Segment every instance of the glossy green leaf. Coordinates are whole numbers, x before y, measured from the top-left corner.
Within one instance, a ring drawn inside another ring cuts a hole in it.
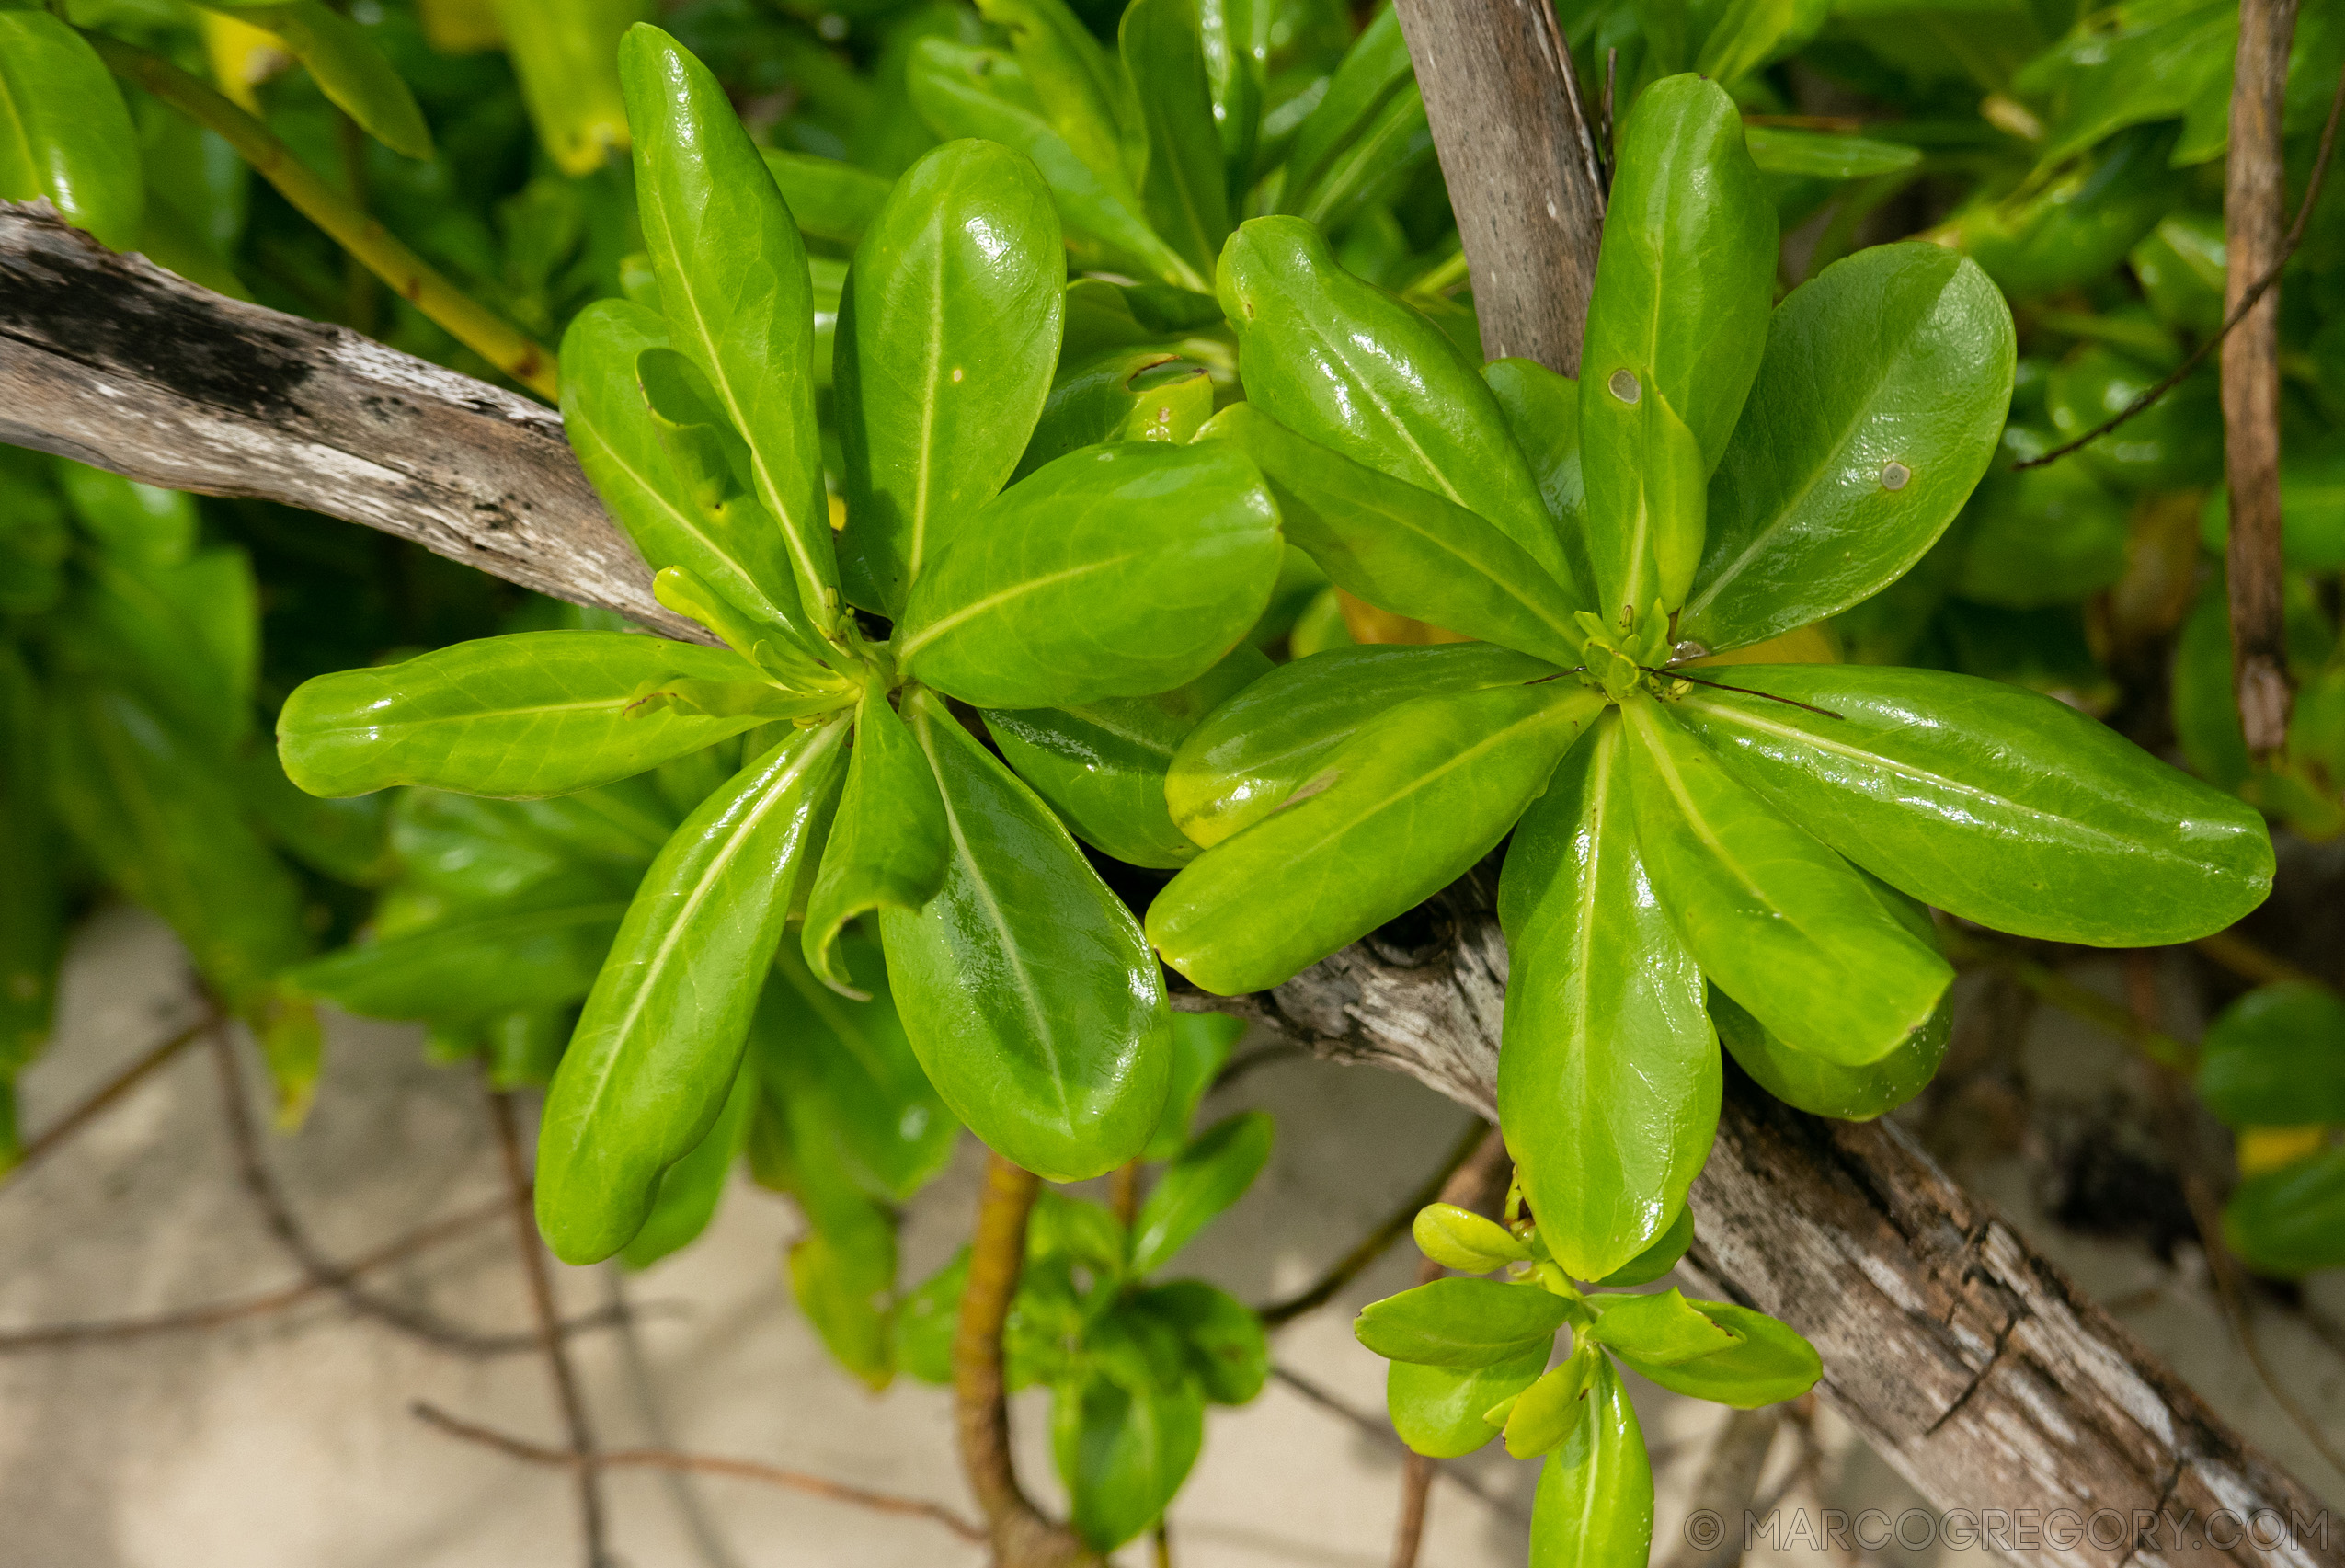
[[[206,7],[272,34],[305,68],[325,96],[369,134],[406,157],[428,161],[435,155],[430,132],[406,83],[360,27],[318,0],[199,0]]]
[[[1314,558],[1333,581],[1381,609],[1536,655],[1560,665],[1577,664],[1583,636],[1572,621],[1573,595],[1542,564],[1499,527],[1427,488],[1393,477],[1292,432],[1249,402],[1233,406],[1208,420],[1202,432],[1241,450],[1265,478],[1289,540]]]
[[[738,1070],[717,1119],[699,1143],[663,1172],[649,1216],[618,1256],[630,1268],[642,1269],[695,1241],[712,1220],[724,1194],[759,1093],[758,1074],[747,1065]]]
[[[1137,1155],[1157,1124],[1166,1094],[1170,1018],[1157,972],[1132,914],[1099,880],[1063,826],[958,723],[937,696],[915,690],[904,715],[936,775],[954,849],[943,890],[917,913],[883,908],[880,918],[895,998],[914,1048],[943,1099],[990,1148],[1051,1181],[1079,1180],[1100,1173]]]
[[[837,159],[767,147],[760,152],[802,235],[849,246],[857,244],[873,224],[891,193],[891,181],[866,169]]]
[[[639,383],[637,366],[645,350],[670,346],[665,317],[624,300],[601,300],[576,315],[560,344],[564,429],[601,499],[654,569],[681,566],[716,589],[726,601],[757,622],[786,626],[800,619],[782,535],[761,508],[713,517],[693,502],[657,428]]]
[[[51,1031],[64,924],[63,896],[58,879],[56,828],[51,817],[47,704],[18,648],[11,642],[0,644],[0,856],[12,870],[0,887],[0,1080],[12,1081],[16,1071],[37,1057]],[[0,1114],[0,1141],[12,1136],[13,1120]],[[0,1166],[15,1163],[0,1147]]]
[[[1500,881],[1499,911],[1511,958],[1497,1082],[1501,1119],[1524,1191],[1551,1256],[1574,1278],[1600,1279],[1629,1263],[1659,1239],[1680,1213],[1713,1142],[1723,1083],[1718,1045],[1703,1006],[1702,973],[1660,903],[1638,841],[1627,737],[1619,719],[1607,715],[1565,761],[1516,829]]]
[[[984,0],[978,9],[986,21],[1005,30],[1021,69],[1046,119],[1088,166],[1105,173],[1138,169],[1145,159],[1145,143],[1132,88],[1116,61],[1063,0]]]
[[[1139,1387],[1094,1372],[1058,1392],[1053,1410],[1053,1448],[1059,1473],[1072,1502],[1070,1524],[1091,1545],[1104,1552],[1138,1535],[1160,1517],[1195,1463],[1203,1440],[1203,1397],[1193,1381],[1168,1388]]]
[[[1539,1378],[1551,1354],[1551,1343],[1543,1340],[1518,1356],[1483,1367],[1461,1368],[1391,1361],[1387,1371],[1387,1410],[1398,1436],[1415,1452],[1437,1459],[1459,1457],[1476,1451],[1498,1436],[1501,1428],[1485,1420],[1485,1413],[1516,1396]]]
[[[2171,124],[2136,127],[2111,139],[2090,158],[2004,200],[1984,200],[1958,212],[1934,234],[1973,258],[2010,299],[2023,302],[2077,286],[2109,272],[2176,204],[2183,179],[2168,166],[2180,129]]]
[[[1208,1402],[1231,1406],[1247,1404],[1259,1393],[1270,1370],[1266,1340],[1259,1316],[1226,1292],[1200,1280],[1182,1280],[1144,1288],[1131,1298],[1132,1310],[1153,1316],[1175,1330],[1186,1352],[1188,1364]]]
[[[559,631],[520,634],[453,646],[391,666],[338,672],[304,681],[287,701],[279,717],[279,751],[289,778],[312,794],[346,796],[401,784],[512,796],[559,795],[629,776],[784,714],[761,710],[719,712],[646,699],[694,687],[784,694],[744,660],[728,651],[625,634]]]
[[[1653,1382],[1674,1392],[1747,1410],[1797,1397],[1811,1389],[1822,1374],[1820,1358],[1806,1340],[1783,1323],[1750,1309],[1725,1303],[1690,1300],[1686,1304],[1722,1327],[1743,1336],[1740,1343],[1693,1361],[1669,1366],[1642,1361],[1621,1351],[1623,1364]]]
[[[1774,315],[1753,395],[1710,486],[1708,544],[1678,633],[1719,651],[1768,638],[1863,601],[1910,569],[1953,520],[1993,457],[2009,395],[2016,344],[2007,304],[1977,268],[1935,245],[1878,246],[1834,265],[1787,298]]]
[[[628,26],[648,18],[654,7],[646,0],[492,0],[495,17],[541,144],[565,175],[580,176],[603,166],[611,151],[625,148],[629,140],[624,101],[615,63],[616,49]]]
[[[1598,1357],[1588,1382],[1588,1418],[1575,1426],[1570,1441],[1545,1461],[1533,1507],[1529,1568],[1639,1568],[1650,1559],[1653,1516],[1653,1480],[1641,1428],[1624,1385],[1609,1362]]]
[[[1180,745],[1205,715],[1275,668],[1258,649],[1242,644],[1198,679],[1171,692],[1150,697],[1108,699],[1070,709],[991,710],[985,715],[988,729],[1006,761],[1056,809],[1080,839],[1130,864],[1173,869],[1194,858],[1198,849],[1173,823],[1166,804],[1166,773]]]
[[[1171,1160],[1186,1145],[1199,1104],[1213,1085],[1246,1027],[1243,1020],[1222,1013],[1180,1012],[1172,1014],[1171,1074],[1164,1112],[1141,1157],[1150,1161]]]
[[[1903,172],[1920,163],[1921,150],[1912,145],[1859,135],[1771,126],[1749,126],[1744,132],[1747,149],[1756,167],[1763,173],[1836,181],[1872,177]]]
[[[1602,695],[1574,681],[1555,681],[1416,699],[1361,729],[1277,810],[1193,862],[1159,893],[1148,910],[1149,936],[1166,961],[1208,991],[1226,996],[1269,989],[1445,887],[1493,848],[1544,788],[1559,760],[1602,707]]]
[[[1570,1314],[1565,1299],[1539,1287],[1472,1278],[1444,1278],[1364,1307],[1354,1325],[1355,1334],[1367,1348],[1391,1360],[1453,1368],[1488,1368],[1524,1359],[1535,1350],[1543,1352]]]
[[[1134,443],[1088,449],[1055,462],[982,508],[917,581],[897,633],[896,658],[917,678],[978,706],[1012,708],[1069,705],[1164,692],[1201,676],[1238,643],[1266,604],[1283,556],[1276,509],[1253,464],[1227,442],[1187,446]]]
[[[1539,1457],[1563,1446],[1591,1418],[1590,1380],[1603,1359],[1593,1348],[1577,1346],[1565,1362],[1546,1372],[1507,1403],[1504,1429],[1508,1456],[1519,1459]]]
[[[2309,1158],[2245,1180],[2234,1190],[2224,1212],[2223,1228],[2225,1244],[2256,1271],[2287,1279],[2321,1269],[2345,1266],[2345,1147],[2330,1147]]]
[[[58,686],[48,707],[53,807],[78,843],[114,886],[171,924],[206,981],[235,1012],[258,1019],[273,1005],[272,979],[306,955],[310,943],[299,885],[250,826],[233,785],[214,763],[126,692],[76,681]]]
[[[1747,1074],[1776,1097],[1809,1114],[1855,1121],[1870,1120],[1913,1098],[1932,1080],[1950,1044],[1954,1010],[1954,990],[1944,994],[1927,1023],[1890,1053],[1873,1062],[1852,1066],[1838,1064],[1785,1044],[1726,994],[1712,985],[1708,991],[1708,1007],[1722,1044]],[[1867,885],[1891,915],[1919,940],[1935,946],[1939,941],[1927,908],[1868,874]]]
[[[620,47],[620,72],[629,106],[638,212],[674,345],[705,374],[732,425],[748,444],[756,498],[780,524],[796,585],[766,584],[769,594],[786,603],[795,591],[812,627],[827,636],[838,613],[838,576],[815,417],[810,287],[803,242],[772,177],[715,76],[669,36],[646,23],[630,29]]]
[[[2165,945],[2220,931],[2259,904],[2268,892],[2273,862],[2267,830],[2254,810],[2177,772],[2063,703],[2008,684],[1949,673],[1836,665],[1734,667],[1733,684],[1823,708],[1836,717],[1739,692],[1698,688],[1672,711],[1732,772],[1825,842],[1913,897],[1967,920],[2025,935],[2107,946]]]
[[[1591,518],[1588,543],[1599,613],[1609,624],[1624,611],[1643,615],[1657,596],[1674,611],[1701,549],[1701,481],[1716,466],[1744,406],[1765,347],[1777,248],[1777,222],[1744,144],[1739,112],[1716,83],[1676,75],[1646,89],[1623,125],[1588,316],[1580,383],[1581,442]]]
[[[622,1248],[642,1228],[663,1171],[699,1142],[718,1116],[738,1067],[767,960],[779,937],[811,829],[828,811],[843,761],[848,726],[835,722],[798,732],[751,763],[688,818],[644,878],[587,1004],[546,1103],[539,1146],[536,1207],[540,1226],[557,1255],[576,1264],[601,1260]]]
[[[1212,97],[1212,111],[1224,155],[1229,199],[1233,205],[1241,200],[1253,179],[1275,7],[1269,0],[1201,0],[1200,14],[1203,52]]]
[[[1419,117],[1423,110],[1398,13],[1386,7],[1361,32],[1329,79],[1327,88],[1297,130],[1287,150],[1283,181],[1283,210],[1310,217],[1315,198],[1344,178],[1346,166],[1364,143],[1377,140],[1373,132],[1399,103],[1413,103]]]
[[[1511,1261],[1527,1261],[1532,1256],[1527,1247],[1504,1228],[1487,1218],[1454,1204],[1443,1202],[1428,1205],[1416,1213],[1412,1223],[1412,1234],[1421,1253],[1434,1263],[1466,1273],[1481,1274],[1495,1270]]]
[[[1569,589],[1569,567],[1528,465],[1508,432],[1505,418],[1475,366],[1435,325],[1404,303],[1350,274],[1336,260],[1319,232],[1298,219],[1272,216],[1242,224],[1224,248],[1217,273],[1218,297],[1238,338],[1240,371],[1251,403],[1278,424],[1360,464],[1435,494],[1493,524]]]
[[[1527,460],[1544,502],[1560,533],[1573,583],[1592,584],[1595,579],[1586,543],[1587,506],[1580,447],[1579,390],[1577,383],[1531,360],[1507,357],[1484,364],[1481,373],[1497,399],[1516,444]]]
[[[1199,291],[1207,287],[1206,278],[1160,236],[1142,215],[1140,196],[1120,168],[1100,169],[1087,163],[1045,117],[1018,63],[1003,53],[931,38],[917,45],[908,68],[909,94],[922,117],[941,136],[981,138],[1000,143],[1030,158],[1044,175],[1070,235],[1104,249],[1100,261],[1127,258],[1138,275]]]
[[[1141,346],[1110,348],[1081,361],[1067,353],[1015,474],[1019,478],[1081,447],[1104,441],[1154,440],[1185,443],[1213,413],[1215,389],[1209,372],[1158,342]]]
[[[60,17],[34,8],[0,11],[0,198],[19,202],[48,198],[67,222],[117,250],[131,250],[138,244],[146,197],[138,143],[121,97],[107,68],[88,44]]]
[[[1662,1236],[1623,1266],[1594,1282],[1602,1287],[1623,1288],[1646,1284],[1661,1278],[1672,1271],[1689,1248],[1695,1235],[1695,1224],[1690,1206],[1680,1209],[1677,1216]]]
[[[1693,1309],[1675,1288],[1664,1293],[1638,1295],[1608,1295],[1593,1298],[1591,1305],[1598,1309],[1595,1322],[1582,1336],[1647,1366],[1673,1367],[1733,1348],[1744,1337],[1738,1329],[1718,1322]]]
[[[777,976],[768,983],[752,1031],[752,1047],[769,1080],[821,1128],[824,1147],[834,1150],[840,1172],[868,1196],[892,1204],[906,1201],[944,1169],[958,1139],[958,1126],[921,1069],[890,996],[877,941],[852,933],[839,947],[849,978],[873,1000],[860,1003],[830,990],[785,947],[776,958]]]
[[[915,912],[942,887],[951,850],[944,813],[929,764],[876,681],[865,688],[855,720],[855,742],[843,791],[807,906],[802,943],[807,963],[828,986],[857,1000],[868,1000],[852,984],[835,948],[842,927],[857,915],[886,907]]]
[[[2202,1043],[2197,1084],[2202,1100],[2231,1127],[2345,1123],[2345,1001],[2326,987],[2296,980],[2259,986],[2226,1006],[2207,1029]]]
[[[1658,702],[1639,697],[1622,707],[1630,793],[1636,806],[1640,848],[1659,900],[1706,975],[1786,1041],[1843,1065],[1879,1060],[1927,1021],[1952,976],[1939,953],[1895,922],[1850,865],[1732,777],[1723,763]],[[1868,977],[1862,988],[1847,984],[1850,974]]]
[[[286,973],[286,983],[358,1014],[384,1018],[485,1017],[511,1011],[575,1002],[588,995],[618,932],[626,905],[614,900],[454,919],[344,948],[301,965]]]
[[[841,543],[849,582],[886,613],[899,616],[912,581],[1008,479],[1042,408],[1060,345],[1065,263],[1058,212],[1037,171],[1025,157],[992,143],[961,141],[932,150],[900,178],[859,246],[841,304],[833,380],[849,520]]]
[[[1146,134],[1147,153],[1139,189],[1151,225],[1203,274],[1209,272],[1231,224],[1219,133],[1215,123],[1197,0],[1132,0],[1118,24],[1119,52]]]
[[[1133,1224],[1130,1271],[1142,1278],[1162,1267],[1213,1219],[1241,1197],[1269,1158],[1275,1128],[1269,1114],[1258,1111],[1233,1116],[1195,1138],[1169,1165],[1150,1192]]]
[[[1164,795],[1175,823],[1195,843],[1210,848],[1279,807],[1356,734],[1397,706],[1416,698],[1523,683],[1553,673],[1552,665],[1486,643],[1439,646],[1343,647],[1279,666],[1213,710],[1181,744],[1167,773]]]

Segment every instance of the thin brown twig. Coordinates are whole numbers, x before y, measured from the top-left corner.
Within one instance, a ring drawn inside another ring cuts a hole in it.
[[[13,1179],[72,1137],[199,1037],[220,1023],[222,1015],[217,1008],[208,1006],[204,1015],[147,1051],[26,1145],[16,1165],[1,1175],[0,1179]]]
[[[238,1299],[141,1317],[0,1332],[0,1354],[123,1340],[164,1333],[200,1330],[286,1309],[333,1289],[328,1279],[311,1275],[284,1287]],[[500,1197],[418,1228],[337,1267],[344,1276],[354,1278],[403,1259],[505,1214],[512,1202],[509,1196]]]
[[[1257,1310],[1264,1329],[1276,1328],[1327,1303],[1344,1287],[1384,1254],[1410,1227],[1418,1211],[1440,1198],[1447,1181],[1481,1148],[1490,1132],[1486,1125],[1475,1119],[1436,1169],[1392,1211],[1309,1288],[1293,1296]]]
[[[214,1060],[220,1075],[223,1114],[240,1178],[271,1234],[303,1272],[360,1315],[380,1322],[435,1348],[476,1359],[531,1351],[541,1344],[538,1333],[487,1334],[452,1322],[433,1311],[370,1291],[357,1283],[349,1267],[326,1257],[299,1222],[266,1162],[246,1098],[242,1071],[232,1038],[224,1025],[216,1023],[212,1030]],[[565,1329],[607,1324],[608,1312],[597,1312]]]
[[[2332,158],[2341,114],[2345,109],[2345,73],[2341,74],[2321,137],[2306,193],[2281,247],[2279,257],[2242,296],[2216,333],[2201,342],[2175,371],[2142,393],[2116,415],[2084,434],[2047,452],[2013,464],[2014,472],[2042,466],[2072,453],[2112,432],[2148,408],[2182,382],[2241,324],[2278,280],[2303,237]]]
[[[1351,1425],[1378,1447],[1405,1456],[1409,1451],[1386,1420],[1361,1413],[1308,1377],[1278,1363],[1273,1363],[1269,1375],[1309,1402]],[[1493,1491],[1473,1474],[1451,1465],[1435,1465],[1433,1472],[1509,1519],[1527,1525],[1530,1516],[1519,1504]]]
[[[525,1198],[532,1185],[521,1150],[518,1121],[509,1093],[488,1086],[483,1080],[513,1207],[517,1247],[542,1349],[568,1435],[576,1474],[587,1568],[602,1568],[609,1560],[605,1539],[604,1513],[591,1426],[566,1344],[532,1207]]]
[[[628,1468],[715,1476],[755,1482],[854,1505],[878,1512],[927,1518],[944,1526],[964,1540],[980,1544],[987,1539],[981,1528],[944,1505],[878,1492],[757,1461],[696,1454],[664,1448],[629,1448],[602,1453],[585,1460],[572,1450],[539,1445],[455,1417],[420,1400],[409,1405],[413,1416],[451,1436],[486,1447],[525,1462],[552,1467],[580,1468],[589,1464],[597,1471]]]

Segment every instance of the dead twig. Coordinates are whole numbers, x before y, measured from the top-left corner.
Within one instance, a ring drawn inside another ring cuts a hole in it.
[[[326,1257],[301,1225],[263,1158],[260,1140],[250,1113],[234,1041],[217,1018],[211,1031],[215,1063],[220,1074],[223,1113],[239,1176],[272,1236],[309,1278],[334,1295],[354,1312],[383,1323],[435,1348],[475,1359],[534,1350],[540,1343],[537,1333],[487,1334],[452,1322],[433,1311],[370,1291],[357,1284],[352,1268]],[[566,1333],[582,1326],[605,1326],[609,1315],[599,1312],[565,1327]]]
[[[15,1167],[0,1174],[0,1180],[13,1179],[72,1137],[178,1054],[185,1047],[223,1020],[219,1009],[208,1007],[203,1016],[147,1051],[26,1145]]]
[[[552,1467],[597,1470],[638,1469],[724,1477],[764,1483],[861,1506],[874,1511],[932,1519],[967,1542],[981,1543],[987,1539],[980,1527],[943,1505],[882,1493],[757,1461],[656,1448],[621,1449],[583,1458],[573,1450],[538,1445],[453,1416],[427,1402],[418,1401],[409,1406],[413,1416],[451,1436],[486,1447],[525,1462]]]
[[[537,1327],[537,1335],[568,1434],[578,1488],[587,1568],[603,1568],[607,1561],[604,1513],[591,1427],[564,1337],[532,1208],[527,1198],[531,1186],[510,1093],[491,1087],[486,1095],[511,1197],[517,1246]]]
[[[1405,1457],[1409,1452],[1386,1420],[1356,1410],[1315,1381],[1291,1368],[1274,1363],[1269,1375],[1311,1403],[1349,1425],[1380,1448]],[[1434,1463],[1432,1471],[1504,1517],[1527,1527],[1530,1514],[1517,1503],[1494,1492],[1477,1477],[1454,1466]]]
[[[2304,235],[2332,158],[2341,110],[2345,110],[2345,75],[2341,75],[2323,132],[2306,193],[2276,258],[2238,298],[2217,332],[2199,344],[2177,369],[2141,394],[2116,415],[2076,439],[2038,456],[2014,464],[2014,472],[2032,469],[2057,461],[2106,436],[2153,406],[2184,380],[2235,331],[2276,283]]]
[[[1433,1173],[1364,1238],[1340,1258],[1311,1286],[1296,1295],[1261,1308],[1257,1312],[1265,1329],[1275,1328],[1327,1303],[1344,1287],[1374,1263],[1409,1229],[1418,1210],[1441,1198],[1447,1181],[1495,1134],[1479,1120],[1470,1123],[1466,1132]]]
[[[158,1333],[207,1329],[282,1310],[333,1289],[329,1280],[313,1275],[282,1288],[234,1300],[134,1318],[0,1332],[0,1354],[125,1340]],[[425,1225],[337,1267],[344,1276],[353,1278],[407,1257],[505,1214],[512,1200],[504,1196]]]

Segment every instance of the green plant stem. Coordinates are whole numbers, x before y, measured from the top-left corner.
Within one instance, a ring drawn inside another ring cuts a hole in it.
[[[83,34],[115,74],[223,138],[296,209],[316,224],[369,270],[446,331],[513,379],[549,400],[559,395],[555,355],[469,296],[389,234],[380,223],[303,166],[269,128],[208,86],[158,56],[96,32]]]
[[[961,1299],[953,1352],[956,1425],[963,1466],[988,1527],[997,1568],[1097,1568],[1101,1559],[1070,1531],[1041,1515],[1016,1481],[1010,1438],[1002,1337],[1023,1267],[1028,1220],[1041,1185],[1038,1177],[996,1154],[989,1154],[972,1243],[968,1276]]]

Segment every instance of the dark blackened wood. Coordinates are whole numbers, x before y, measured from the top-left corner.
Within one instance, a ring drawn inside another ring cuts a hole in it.
[[[377,528],[531,589],[618,612],[670,635],[706,642],[706,633],[656,603],[646,565],[603,509],[565,440],[559,415],[537,403],[391,349],[349,331],[213,295],[134,257],[113,254],[62,223],[47,203],[0,205],[0,441],[58,453],[148,483],[206,494],[261,498]]]
[[[1564,40],[1552,7],[1541,0],[1396,0],[1466,254],[1485,358],[1527,357],[1568,376],[1577,374],[1583,327],[1595,270],[1603,205],[1595,154]]]

